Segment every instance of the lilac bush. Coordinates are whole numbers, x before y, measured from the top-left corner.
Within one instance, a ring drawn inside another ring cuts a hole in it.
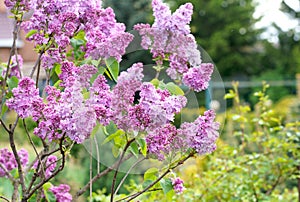
[[[5,117],[1,117],[1,124],[8,134],[11,150],[0,149],[0,177],[9,177],[14,185],[14,191],[11,197],[13,201],[19,200],[24,201],[46,198],[51,201],[48,196],[51,191],[56,201],[69,201],[76,199],[88,190],[95,180],[114,170],[115,174],[112,183],[110,201],[114,201],[117,193],[116,179],[120,166],[125,159],[140,155],[144,158],[166,160],[167,164],[145,189],[127,196],[128,200],[134,199],[154,186],[163,178],[170,179],[169,172],[185,162],[189,158],[197,154],[204,155],[213,152],[216,148],[219,125],[215,120],[215,113],[211,110],[206,111],[203,116],[199,116],[194,122],[175,125],[175,115],[180,113],[187,103],[186,94],[192,90],[198,92],[206,89],[215,65],[201,62],[201,56],[194,37],[191,33],[189,25],[194,7],[189,3],[183,5],[172,14],[168,6],[160,0],[152,0],[152,6],[155,19],[153,25],[139,24],[134,27],[142,37],[141,47],[150,51],[155,62],[156,77],[147,82],[143,80],[145,76],[143,70],[144,64],[138,62],[119,74],[119,64],[134,36],[126,31],[125,25],[116,21],[114,11],[110,8],[103,8],[100,1],[93,0],[89,1],[53,0],[10,1],[6,0],[5,4],[11,11],[16,22],[15,32],[21,26],[27,33],[26,38],[35,44],[35,49],[39,56],[29,77],[23,77],[20,70],[23,62],[15,47],[7,64],[2,64],[2,112],[8,110],[17,114],[15,124],[6,123]],[[118,150],[118,160],[112,167],[94,176],[87,185],[80,189],[72,197],[68,184],[52,185],[52,181],[64,168],[68,153],[74,144],[81,144],[96,135],[99,128],[104,131],[111,126],[117,128],[116,132],[108,133],[103,144],[111,141]],[[14,138],[18,120],[23,124],[28,140],[34,151],[33,161],[29,164],[27,150],[17,151]],[[169,183],[176,193],[183,193],[183,182],[179,177]],[[39,89],[39,71],[44,71],[46,75],[46,87]],[[166,84],[159,76],[162,71],[166,72],[173,81]],[[32,131],[28,130],[26,122],[29,118],[37,124]],[[33,135],[41,141],[43,148],[38,148],[32,140]],[[10,173],[14,168],[19,174],[17,179],[11,178]],[[185,93],[182,89],[183,85],[190,89]],[[24,19],[32,12],[32,17]],[[112,86],[108,79],[116,83]],[[25,177],[30,173],[30,177]]]

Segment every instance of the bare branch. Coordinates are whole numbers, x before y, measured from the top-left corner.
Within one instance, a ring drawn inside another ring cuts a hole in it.
[[[9,200],[3,196],[0,196],[0,199],[2,199],[7,202],[9,202]]]
[[[63,141],[65,137],[65,135],[60,139],[59,150],[61,154],[62,158],[61,157],[62,162],[59,168],[50,175],[50,177],[42,179],[37,185],[30,190],[28,190],[28,193],[24,194],[22,201],[23,202],[25,202],[39,189],[47,182],[49,181],[54,177],[60,172],[62,171],[65,165],[65,153],[63,149]]]
[[[186,160],[195,155],[195,152],[192,152],[184,158],[176,163],[176,164],[170,167],[161,175],[154,181],[144,189],[143,190],[131,195],[121,199],[115,202],[119,202],[125,200],[129,202],[130,201],[134,199],[144,193],[148,191],[152,187],[156,184],[164,177],[173,169],[174,169],[183,164]]]
[[[114,193],[114,195],[117,194],[117,193],[126,179],[129,174],[133,168],[139,164],[141,162],[147,158],[145,157],[144,157],[140,159],[133,164],[132,165],[126,173],[125,175],[120,182]]]
[[[113,202],[114,194],[115,185],[118,172],[120,166],[123,158],[124,158],[124,156],[131,143],[135,141],[135,138],[132,138],[134,139],[128,141],[124,148],[119,160],[117,164],[117,165],[113,179],[111,189],[111,196],[110,201]]]
[[[84,193],[88,189],[90,184],[95,182],[97,180],[106,175],[116,168],[118,164],[118,162],[116,162],[110,167],[109,167],[100,173],[99,173],[95,176],[82,188],[78,191],[77,192],[74,197],[74,201],[75,200]],[[134,155],[130,154],[129,155],[124,158],[123,158],[122,162],[123,162],[129,159]]]
[[[10,133],[10,131],[6,125],[5,124],[3,120],[1,118],[0,121],[1,124],[5,130],[6,131],[9,133]]]
[[[9,172],[3,164],[0,164],[0,168],[4,171],[5,174],[8,178],[10,180],[13,182],[17,181],[16,180]]]
[[[15,144],[14,135],[14,131],[15,125],[14,127],[10,129],[9,136],[10,146],[14,155],[16,161],[18,166],[18,170],[20,182],[22,188],[22,192],[25,193],[26,193],[26,188],[25,184],[23,171],[21,162],[19,156],[17,152],[17,149]],[[16,121],[17,123],[18,118],[18,116]],[[11,125],[10,126],[11,128]]]

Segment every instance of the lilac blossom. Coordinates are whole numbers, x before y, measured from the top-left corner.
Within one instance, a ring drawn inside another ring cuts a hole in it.
[[[190,33],[189,24],[191,20],[191,16],[193,12],[193,8],[192,4],[188,3],[181,6],[172,14],[168,6],[160,0],[153,0],[152,3],[153,11],[155,19],[154,23],[151,27],[147,24],[138,24],[133,28],[138,31],[142,37],[142,40],[141,44],[144,49],[150,49],[150,50],[158,65],[162,65],[164,60],[168,60],[170,62],[170,66],[167,70],[168,75],[173,79],[182,79],[182,74],[187,72],[189,66],[193,66],[200,65],[201,61],[201,57],[194,37]]]
[[[65,184],[61,184],[58,186],[52,186],[49,190],[53,193],[55,197],[57,202],[71,202],[72,200],[72,195],[69,193],[70,189],[69,185]]]
[[[185,188],[183,184],[183,180],[178,177],[177,177],[173,179],[172,178],[172,183],[174,191],[178,194],[181,194],[184,190]]]
[[[126,26],[122,23],[117,23],[115,19],[115,14],[111,8],[102,9],[96,8],[88,8],[83,14],[81,18],[84,23],[84,29],[86,33],[87,42],[86,47],[86,57],[90,56],[95,59],[101,58],[105,58],[114,57],[119,61],[121,60],[121,56],[125,53],[126,48],[133,39],[133,35],[125,32]]]
[[[4,0],[4,3],[7,8],[11,10],[14,9],[18,10],[18,12],[25,12],[31,9],[32,3],[32,1],[30,0]]]
[[[36,32],[29,36],[27,40],[35,41],[37,47],[43,47],[44,56],[42,58],[44,68],[51,69],[55,63],[60,63],[61,61],[66,59],[66,49],[70,44],[71,39],[80,31],[85,31],[86,46],[84,47],[85,57],[91,57],[95,59],[114,57],[119,61],[120,61],[123,54],[125,54],[125,49],[133,39],[133,35],[125,32],[125,25],[116,21],[114,12],[111,8],[101,9],[101,1],[74,1],[52,0],[37,0],[33,6],[34,8],[34,13],[30,20],[23,23],[22,26],[25,31],[36,30]],[[51,46],[45,47],[45,44],[52,44]]]
[[[202,63],[200,66],[191,68],[184,74],[183,75],[183,83],[189,87],[197,92],[207,89],[209,83],[208,83],[211,78],[211,75],[213,71],[214,65],[210,63]]]
[[[142,84],[142,79],[144,76],[142,72],[143,70],[142,68],[143,64],[141,63],[136,63],[138,64],[133,64],[132,67],[128,68],[127,71],[123,71],[118,78],[118,82],[117,83],[112,90],[112,104],[111,106],[113,111],[112,112],[112,119],[117,126],[121,129],[125,130],[126,131],[130,130],[130,119],[128,115],[130,109],[133,105],[135,92],[139,91]]]
[[[170,124],[165,124],[167,125],[162,126],[147,134],[146,139],[147,144],[149,153],[154,155],[155,156],[161,161],[165,160],[165,156],[167,156],[173,152],[174,153],[178,151],[184,147],[184,142],[180,136],[178,135],[177,130],[175,126]]]
[[[90,136],[91,132],[96,125],[98,120],[101,124],[105,125],[109,123],[111,119],[111,103],[112,101],[110,88],[107,83],[107,81],[103,75],[98,76],[92,85],[90,85],[89,80],[96,72],[96,68],[89,65],[84,65],[80,67],[76,67],[72,62],[63,62],[61,68],[61,74],[58,76],[61,80],[60,86],[64,88],[62,92],[54,87],[47,86],[45,90],[48,95],[47,98],[47,103],[41,112],[43,116],[39,121],[38,126],[34,130],[34,134],[43,139],[47,139],[51,141],[62,138],[64,135],[77,143],[81,143]],[[85,95],[81,92],[86,91]]]
[[[186,98],[183,96],[178,96],[172,95],[166,90],[157,89],[150,83],[143,83],[142,87],[141,85],[140,100],[139,105],[141,106],[145,114],[147,114],[150,119],[146,130],[150,131],[156,128],[173,121],[175,114],[180,112],[182,108],[186,105]]]
[[[2,167],[0,167],[0,177],[3,177],[7,175],[6,171],[7,172],[9,172],[14,169],[17,168],[18,165],[14,155],[13,152],[10,151],[6,148],[2,148],[4,149],[0,149],[0,163],[4,168],[5,169],[4,171]],[[28,154],[27,150],[23,149],[21,149],[17,152],[22,166],[25,167],[28,165]]]
[[[201,155],[212,153],[216,148],[216,141],[219,135],[218,131],[219,127],[219,123],[218,122],[214,122],[215,116],[215,115],[214,111],[210,110],[209,110],[205,112],[203,116],[199,116],[194,122],[190,123],[183,123],[178,131],[178,133],[184,137],[188,147],[195,149],[196,152]]]
[[[32,116],[35,121],[39,119],[41,115],[40,112],[43,108],[44,106],[42,98],[39,95],[39,91],[36,87],[35,82],[31,79],[27,77],[23,77],[20,81],[17,88],[12,89],[13,97],[8,100],[7,99],[6,105],[7,105],[9,109],[14,110],[16,111],[18,115],[22,118],[26,118]]]
[[[45,174],[45,177],[48,178],[53,174],[53,172],[55,169],[57,165],[57,157],[55,155],[51,155],[45,160],[47,161],[45,161],[43,166],[41,166],[39,161],[35,161],[34,165],[33,163],[33,168],[36,169],[40,169],[38,170],[45,169],[44,172],[39,171],[39,175],[41,175]]]

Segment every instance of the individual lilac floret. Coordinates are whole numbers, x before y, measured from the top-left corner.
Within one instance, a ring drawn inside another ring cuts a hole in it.
[[[40,113],[43,109],[44,106],[42,98],[39,95],[39,91],[36,87],[35,83],[31,78],[25,77],[20,80],[20,81],[17,88],[12,89],[13,97],[8,100],[7,100],[6,104],[10,110],[15,110],[18,115],[22,118],[26,118],[32,116],[35,121],[39,119],[41,115]]]
[[[194,90],[194,91],[199,92],[203,90],[207,89],[208,85],[209,85],[209,81],[211,78],[212,72],[213,74],[214,65],[210,63],[202,63],[200,66],[191,68],[184,74],[183,75],[183,83],[187,86]]]
[[[9,172],[18,166],[15,158],[13,154],[14,153],[10,151],[6,148],[2,148],[4,149],[0,149],[0,164],[3,166],[0,166],[0,177],[3,177],[7,175],[7,172]],[[28,154],[27,150],[23,149],[22,149],[17,152],[20,160],[21,165],[24,167],[28,165]],[[4,168],[5,170],[2,169]]]
[[[72,195],[69,193],[70,189],[69,185],[65,184],[61,184],[58,186],[54,186],[49,189],[54,195],[56,199],[57,202],[71,202],[72,200]]]
[[[174,179],[172,179],[172,183],[174,191],[178,194],[181,194],[184,190],[185,188],[183,184],[183,180],[182,180],[178,177]]]
[[[215,115],[214,111],[210,110],[209,110],[205,112],[203,116],[199,116],[194,122],[190,123],[183,123],[178,131],[178,133],[187,138],[186,139],[186,140],[188,147],[195,149],[196,152],[201,155],[206,154],[212,153],[216,148],[216,141],[219,135],[218,131],[219,127],[219,123],[218,122],[214,122],[215,116]]]

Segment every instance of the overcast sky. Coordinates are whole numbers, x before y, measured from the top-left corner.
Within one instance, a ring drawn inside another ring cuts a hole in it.
[[[273,22],[275,23],[285,31],[289,30],[290,29],[297,29],[300,33],[300,28],[298,22],[298,21],[290,19],[289,17],[279,10],[280,6],[281,0],[255,0],[257,1],[259,5],[257,8],[255,14],[254,12],[254,17],[257,18],[260,16],[263,16],[262,20],[256,24],[258,28],[265,27],[269,27]],[[267,33],[264,34],[263,37],[267,38],[271,41],[276,42],[276,32],[273,28],[269,28]],[[295,9],[299,11],[300,11],[300,1],[298,0],[285,0],[286,3]]]

